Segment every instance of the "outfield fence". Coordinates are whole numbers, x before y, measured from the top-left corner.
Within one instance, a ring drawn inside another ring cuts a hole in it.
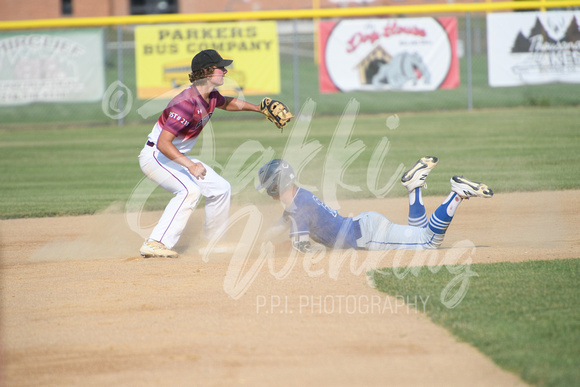
[[[115,17],[81,18],[0,22],[0,34],[29,34],[52,30],[98,28],[104,31],[105,86],[109,92],[104,96],[109,99],[91,102],[57,103],[38,102],[27,104],[0,107],[0,127],[15,124],[35,125],[55,125],[151,123],[156,117],[140,114],[139,108],[150,101],[138,99],[135,66],[135,28],[142,25],[255,20],[270,20],[276,22],[279,44],[281,89],[278,95],[268,95],[284,101],[296,112],[306,101],[312,98],[317,104],[316,115],[339,115],[352,98],[360,102],[360,114],[370,114],[433,110],[474,109],[525,106],[574,106],[580,104],[580,85],[562,83],[496,88],[488,86],[488,68],[486,22],[486,14],[490,12],[510,12],[572,10],[580,8],[580,0],[552,1],[537,1],[496,2],[376,7],[194,14],[155,15]],[[355,18],[395,18],[452,16],[458,20],[458,46],[460,83],[458,88],[425,92],[367,92],[359,91],[325,94],[320,92],[318,83],[317,24],[320,20],[343,20]],[[246,99],[257,104],[265,95],[247,95]],[[252,117],[224,115],[223,119],[251,119]],[[168,101],[161,99],[159,110]]]

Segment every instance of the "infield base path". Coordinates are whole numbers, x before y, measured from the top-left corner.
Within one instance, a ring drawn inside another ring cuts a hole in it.
[[[276,245],[276,258],[265,263],[238,300],[227,293],[225,281],[231,263],[227,255],[211,255],[207,263],[196,253],[195,242],[184,237],[179,259],[142,259],[137,255],[142,238],[129,230],[122,214],[111,213],[92,216],[9,220],[1,221],[2,379],[6,385],[31,386],[105,385],[148,386],[305,386],[514,386],[525,385],[518,377],[501,369],[471,346],[457,341],[445,330],[394,294],[389,296],[370,287],[364,274],[348,259],[333,273],[328,255],[308,265],[299,257],[291,267],[289,244]],[[442,255],[462,241],[471,241],[475,247],[470,256],[473,263],[579,257],[580,191],[501,194],[490,200],[471,200],[461,205],[444,242]],[[396,223],[406,223],[406,198],[344,202],[341,214],[356,213],[372,209],[385,213]],[[382,256],[381,267],[413,264],[414,254]],[[425,203],[430,213],[443,199],[428,196]],[[203,220],[201,211],[196,211],[189,227],[198,227]],[[257,262],[257,253],[248,258],[246,269]],[[373,255],[358,255],[357,264]]]

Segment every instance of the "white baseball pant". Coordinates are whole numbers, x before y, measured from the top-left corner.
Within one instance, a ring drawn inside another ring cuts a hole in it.
[[[437,235],[428,227],[423,228],[405,225],[401,225],[393,223],[387,218],[381,214],[373,211],[362,213],[353,219],[359,221],[362,236],[356,241],[359,247],[369,250],[421,250],[437,248],[441,243],[443,239],[443,235]]]
[[[139,156],[140,167],[146,176],[167,191],[175,195],[167,205],[158,223],[149,238],[158,241],[169,248],[173,248],[180,238],[188,220],[203,195],[205,199],[205,218],[203,234],[208,239],[218,233],[220,228],[226,226],[229,217],[231,189],[230,183],[207,165],[202,163],[207,171],[205,179],[197,179],[183,166],[170,160],[155,147],[145,145]],[[191,159],[195,162],[200,162],[199,160]]]

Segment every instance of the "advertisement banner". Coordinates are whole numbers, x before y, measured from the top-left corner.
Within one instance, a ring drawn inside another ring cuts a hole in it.
[[[33,33],[16,32],[0,34],[0,105],[21,105],[36,102],[92,102],[101,100],[105,89],[104,56],[104,37],[102,29],[85,29],[81,30],[58,30]]]
[[[365,19],[334,21],[324,21],[319,23],[319,88],[322,93],[361,91],[428,91],[444,88],[457,88],[460,82],[459,65],[457,54],[457,20],[453,18],[428,18],[378,19]]]
[[[135,28],[137,96],[141,99],[154,98],[165,94],[168,98],[177,93],[179,88],[190,84],[188,76],[191,71],[191,59],[200,51],[207,49],[215,49],[224,59],[232,59],[233,63],[229,66],[224,85],[220,87],[220,92],[227,94],[242,92],[247,95],[272,94],[280,94],[280,75],[279,48],[276,22],[267,21],[263,22],[200,23],[192,24],[139,26]]]
[[[563,83],[580,83],[580,32],[579,27],[580,11],[551,11],[547,12],[493,13],[487,15],[488,75],[488,82],[491,87],[501,87],[562,82]]]

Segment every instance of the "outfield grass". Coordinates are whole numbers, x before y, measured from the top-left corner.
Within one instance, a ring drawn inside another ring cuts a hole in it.
[[[416,306],[421,311],[425,310],[431,320],[447,329],[460,340],[472,344],[500,366],[521,376],[526,382],[540,386],[577,386],[580,380],[580,317],[578,286],[580,279],[580,259],[470,265],[472,270],[479,276],[472,276],[465,298],[452,310],[444,306],[440,299],[443,290],[454,277],[449,270],[441,269],[436,274],[424,267],[416,276],[409,274],[400,280],[390,269],[383,269],[384,274],[375,273],[374,277],[378,289],[391,295],[413,300],[421,298],[427,303],[418,302]]]
[[[338,199],[373,197],[366,180],[370,157],[380,138],[387,137],[391,144],[380,184],[384,185],[400,163],[410,167],[422,155],[437,155],[441,161],[429,178],[429,187],[425,195],[443,195],[449,191],[449,178],[455,174],[462,174],[471,179],[483,181],[497,192],[575,189],[580,188],[580,156],[578,149],[580,137],[577,124],[580,118],[578,108],[528,108],[399,114],[399,128],[392,130],[386,126],[387,115],[357,115],[349,142],[361,141],[365,149],[344,173],[343,183],[360,187],[358,193],[338,186],[337,195]],[[85,214],[92,214],[116,202],[122,206],[135,186],[143,176],[139,168],[137,157],[150,130],[149,125],[38,129],[21,126],[11,126],[0,130],[0,146],[2,154],[0,161],[0,218],[36,217]],[[221,119],[225,116],[248,114],[219,112],[212,119],[215,136],[216,161],[223,165],[239,146],[246,141],[257,141],[261,147],[274,149],[275,157],[281,157],[293,124],[282,135],[266,120],[241,120],[234,125]],[[321,187],[324,163],[328,155],[328,145],[332,139],[340,117],[314,116],[308,141],[319,141],[323,148],[298,179],[304,184]],[[148,209],[162,209],[171,196],[160,189],[150,200]],[[252,202],[261,198],[249,183],[237,197]],[[388,196],[404,196],[407,192],[397,183]],[[199,152],[204,142],[200,140],[193,153]]]

